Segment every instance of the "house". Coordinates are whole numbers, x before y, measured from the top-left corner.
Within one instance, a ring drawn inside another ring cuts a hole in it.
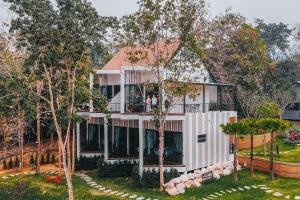
[[[140,60],[136,63],[131,63],[128,58],[130,51],[137,50],[142,47],[123,47],[102,69],[96,70],[90,78],[90,89],[96,89],[108,98],[111,114],[109,118],[102,112],[93,108],[94,102],[90,102],[89,110],[82,109],[76,113],[86,119],[77,123],[77,156],[84,156],[89,157],[103,154],[106,162],[113,162],[119,160],[138,160],[140,173],[146,168],[158,168],[158,132],[153,120],[153,115],[151,108],[147,110],[146,102],[148,97],[157,98],[155,89],[150,90],[145,87],[145,82],[156,82],[153,70],[149,70],[149,63],[153,62],[154,58],[150,56],[145,60]],[[210,71],[203,67],[193,72],[193,84],[197,89],[197,95],[195,99],[186,95],[179,99],[170,109],[165,126],[165,135],[164,164],[165,168],[175,168],[181,172],[185,172],[218,163],[222,163],[232,159],[229,142],[229,137],[222,132],[220,125],[228,122],[230,118],[237,118],[235,103],[235,87],[229,84],[218,83]],[[168,43],[161,42],[157,45],[157,49],[164,49],[162,55],[166,57],[170,56],[177,50],[178,42]],[[168,79],[168,75],[163,68],[164,79]]]
[[[293,88],[295,91],[295,102],[291,105],[286,108],[282,116],[283,119],[296,121],[300,120],[300,81],[298,81],[294,83]]]

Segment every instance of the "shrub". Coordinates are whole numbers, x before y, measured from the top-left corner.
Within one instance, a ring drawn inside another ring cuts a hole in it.
[[[98,162],[98,175],[100,178],[113,177],[130,177],[132,176],[133,168],[137,163],[136,162],[126,161],[120,161],[112,163],[105,162],[103,158],[101,158]]]
[[[50,153],[51,152],[47,151],[46,156],[46,164],[49,164],[50,162]]]
[[[14,167],[14,164],[12,158],[10,158],[8,166],[9,170],[10,169]]]
[[[30,165],[33,166],[35,165],[35,162],[33,154],[30,156]]]
[[[54,164],[56,162],[55,157],[55,153],[53,153],[51,157],[51,163]]]
[[[159,171],[155,169],[149,169],[145,170],[144,168],[142,179],[140,179],[140,178],[137,167],[134,167],[134,170],[132,174],[133,175],[132,177],[133,183],[136,187],[137,186],[145,188],[155,188],[159,187]],[[180,174],[176,169],[172,169],[169,171],[165,170],[164,173],[165,182],[167,182],[174,178],[179,177],[180,175]]]
[[[75,161],[76,166],[76,170],[90,170],[97,169],[97,163],[100,158],[101,158],[102,160],[103,156],[96,156],[92,157],[80,157],[78,161],[77,162]]]
[[[7,169],[8,168],[6,160],[4,158],[3,163],[3,169]]]
[[[289,138],[288,136],[289,140],[290,141],[295,141],[300,140],[300,133],[299,132],[295,130],[291,130],[290,132],[289,130]]]
[[[15,164],[14,165],[15,167],[19,167],[20,163],[19,158],[17,156],[15,159]]]
[[[42,154],[41,159],[41,165],[45,164],[45,158],[44,154]]]

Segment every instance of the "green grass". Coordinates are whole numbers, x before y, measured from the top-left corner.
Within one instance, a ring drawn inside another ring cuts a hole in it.
[[[191,199],[197,199],[205,197],[215,192],[232,188],[236,188],[240,186],[249,186],[253,185],[264,184],[270,187],[276,191],[283,193],[285,195],[291,195],[292,198],[296,195],[300,195],[299,187],[300,185],[300,179],[292,179],[277,177],[274,182],[269,182],[267,174],[256,172],[253,177],[249,177],[249,172],[245,170],[239,173],[239,183],[234,183],[231,176],[224,177],[219,180],[217,180],[203,184],[200,188],[196,188],[188,189],[185,194],[174,197],[169,197],[166,193],[162,193],[157,189],[143,189],[132,187],[130,179],[126,178],[100,179],[97,178],[97,174],[95,171],[87,173],[90,176],[97,182],[106,187],[123,192],[128,192],[132,194],[136,194],[149,198],[180,200]],[[279,198],[267,193],[260,189],[252,189],[240,192],[240,191],[225,195],[219,198],[223,200],[248,200],[250,196],[252,199],[258,199],[256,200],[269,199],[274,200]]]
[[[53,183],[46,183],[43,176],[19,176],[15,177],[10,177],[9,179],[5,179],[0,178],[0,199],[11,200],[63,200],[67,199],[67,187],[65,181],[62,185],[57,185]],[[89,186],[83,181],[77,177],[73,178],[74,191],[74,195],[75,199],[80,200],[97,200],[95,199],[112,200],[117,198],[107,195],[100,192],[99,190],[93,189]]]
[[[290,145],[288,145],[284,143],[284,139],[280,138],[276,138],[276,144],[274,145],[278,144],[279,148],[279,156],[276,155],[276,148],[273,149],[275,149],[274,154],[274,159],[280,161],[287,162],[300,163],[300,146]],[[269,157],[269,144],[266,144],[266,155],[265,157],[264,150],[264,146],[259,146],[261,147],[254,148],[254,156],[256,157],[260,157],[268,159]],[[243,149],[245,150],[240,150],[239,153],[241,155],[250,155],[250,149]],[[289,151],[288,153],[283,153],[286,152]]]
[[[299,187],[300,185],[300,179],[292,179],[277,177],[274,182],[269,182],[267,174],[256,172],[253,177],[249,177],[248,171],[244,170],[239,173],[239,183],[234,183],[231,176],[224,177],[219,180],[205,183],[199,188],[188,189],[185,194],[174,197],[170,197],[166,193],[162,193],[157,189],[142,189],[133,187],[129,178],[119,178],[101,179],[97,178],[97,174],[94,170],[86,173],[96,181],[107,188],[131,194],[135,194],[149,198],[153,198],[171,200],[199,199],[207,196],[215,192],[232,188],[236,188],[240,186],[249,186],[253,185],[264,184],[285,195],[290,195],[292,200],[296,195],[300,195]],[[67,197],[67,188],[65,182],[61,185],[57,185],[50,183],[45,183],[43,176],[20,176],[18,177],[11,177],[5,180],[0,179],[0,199],[13,200],[65,200]],[[119,197],[107,195],[96,189],[93,189],[77,177],[73,178],[75,200],[94,200],[98,199],[105,200],[119,199]],[[260,189],[251,189],[249,190],[239,191],[229,194],[224,195],[218,199],[225,200],[249,200],[247,199],[262,200],[267,199],[273,200],[280,199],[269,194]]]

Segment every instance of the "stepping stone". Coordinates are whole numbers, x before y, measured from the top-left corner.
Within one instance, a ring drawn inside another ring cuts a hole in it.
[[[266,187],[266,185],[257,185],[260,187]]]
[[[138,197],[137,195],[132,195],[128,198],[133,199],[134,199]]]
[[[97,185],[97,186],[94,187],[96,188],[101,188],[102,186],[101,185]]]
[[[209,196],[216,198],[217,198],[217,196],[212,194]]]
[[[120,192],[115,195],[119,196],[123,194],[125,193],[122,192]]]
[[[108,193],[112,191],[113,190],[107,189],[109,190],[104,190],[105,193]]]
[[[267,193],[271,193],[275,191],[273,190],[266,190]]]
[[[247,186],[244,186],[245,189],[250,190],[251,188]]]
[[[266,190],[270,190],[270,188],[266,187],[261,187],[261,189]]]
[[[126,193],[126,194],[121,195],[121,197],[126,197],[130,195]]]
[[[25,172],[24,175],[28,175],[29,173],[30,172]]]
[[[238,191],[237,190],[232,188],[231,190],[234,192]]]
[[[295,196],[294,200],[295,199],[296,200],[300,200],[300,196]]]
[[[254,185],[250,187],[257,189],[256,188],[258,187]]]
[[[136,200],[144,200],[146,198],[144,197],[140,197],[136,198]]]
[[[209,199],[203,198],[201,199],[203,200],[207,200]]]
[[[224,195],[217,192],[213,193],[219,196],[223,196]]]
[[[283,196],[283,194],[278,192],[274,192],[276,193],[273,193],[273,196],[279,197]]]
[[[8,177],[7,176],[3,176],[2,179],[8,179]]]
[[[245,190],[244,189],[239,187],[238,189],[241,191]]]
[[[113,195],[119,192],[117,191],[113,191],[109,193]]]
[[[232,193],[232,191],[228,189],[229,190],[225,190],[229,193]]]
[[[290,199],[290,195],[286,195],[288,196],[285,196],[285,199]]]
[[[221,193],[226,194],[226,192],[222,191],[220,191]]]

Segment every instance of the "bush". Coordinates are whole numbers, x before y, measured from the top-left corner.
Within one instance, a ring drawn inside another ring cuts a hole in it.
[[[42,154],[41,159],[41,165],[45,164],[45,158],[44,154]]]
[[[8,168],[6,160],[4,158],[3,163],[3,169],[7,169]]]
[[[133,168],[137,163],[136,162],[126,161],[120,161],[112,163],[105,162],[103,158],[101,158],[98,163],[98,175],[100,178],[113,177],[130,177],[132,176]]]
[[[33,154],[30,156],[30,165],[33,166],[35,165],[35,160]]]
[[[15,167],[19,167],[20,163],[19,158],[17,156],[15,159],[15,164],[14,165]]]
[[[46,164],[49,164],[50,162],[50,153],[51,152],[47,151],[46,156]]]
[[[140,179],[140,178],[137,167],[134,167],[132,175],[132,178],[134,186],[136,186],[146,188],[155,188],[159,187],[159,171],[154,169],[149,169],[145,170],[144,168],[142,179]],[[164,176],[165,182],[169,182],[172,179],[180,176],[180,174],[176,169],[172,169],[169,171],[165,170],[164,172]]]
[[[80,157],[79,160],[75,161],[76,167],[75,165],[76,170],[90,170],[97,169],[97,164],[98,160],[103,158],[103,156],[95,156],[93,157]]]
[[[51,157],[51,161],[50,161],[53,165],[56,161],[55,158],[55,153],[53,153]]]
[[[14,167],[14,164],[12,158],[10,158],[8,166],[9,170],[10,169]]]

